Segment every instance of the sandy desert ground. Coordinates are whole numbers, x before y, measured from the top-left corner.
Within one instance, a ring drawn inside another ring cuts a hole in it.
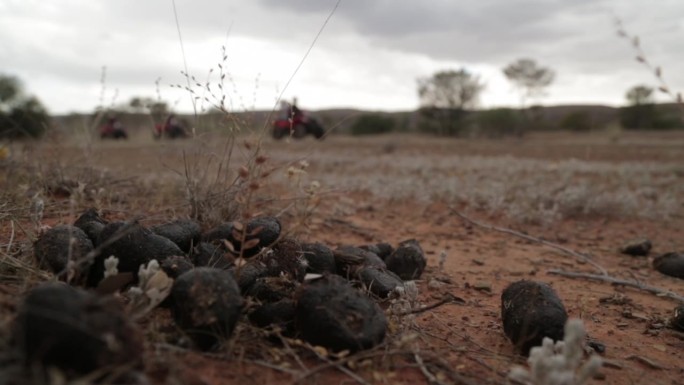
[[[604,365],[593,384],[684,384],[684,334],[666,327],[678,300],[624,285],[549,273],[555,271],[600,275],[684,295],[684,280],[663,275],[652,267],[652,258],[668,251],[684,251],[684,132],[616,134],[532,134],[522,139],[470,140],[395,134],[365,137],[331,136],[320,142],[310,138],[278,142],[266,137],[260,145],[255,137],[238,137],[227,168],[224,163],[227,139],[217,135],[174,142],[135,138],[125,142],[77,143],[70,140],[12,145],[12,157],[0,169],[4,197],[0,207],[0,257],[0,305],[3,325],[10,323],[22,292],[45,277],[7,261],[17,259],[32,264],[31,242],[37,235],[30,221],[31,200],[37,194],[46,202],[41,226],[71,223],[86,207],[100,207],[108,219],[139,218],[146,226],[191,214],[190,197],[196,197],[206,225],[224,220],[235,211],[235,197],[226,192],[242,165],[253,171],[256,149],[266,157],[255,180],[244,212],[277,215],[293,237],[332,246],[386,242],[395,245],[406,239],[418,239],[428,259],[428,268],[418,283],[420,307],[458,298],[392,323],[387,341],[380,347],[345,358],[325,357],[305,347],[255,341],[253,332],[239,326],[229,348],[205,354],[173,345],[164,337],[173,326],[166,309],[157,309],[140,323],[146,338],[145,371],[152,383],[205,384],[247,383],[310,384],[356,383],[503,384],[512,366],[526,364],[502,332],[500,292],[510,283],[524,278],[551,283],[572,318],[581,318],[592,342],[605,345]],[[630,257],[617,251],[625,242],[647,237],[654,246],[647,257]],[[8,333],[3,331],[2,346],[7,348]]]

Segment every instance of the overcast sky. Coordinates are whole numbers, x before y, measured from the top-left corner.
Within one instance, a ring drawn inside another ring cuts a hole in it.
[[[298,97],[300,107],[313,109],[350,107],[371,110],[407,110],[419,107],[415,80],[440,70],[466,68],[487,83],[479,102],[484,107],[518,105],[520,96],[502,74],[502,67],[525,56],[554,69],[558,75],[541,104],[623,104],[626,89],[637,84],[657,85],[656,78],[634,59],[635,53],[627,41],[618,37],[613,22],[614,16],[620,17],[629,33],[638,35],[649,60],[662,67],[665,79],[674,90],[684,91],[684,0],[605,0],[342,0],[296,75],[292,76],[338,0],[175,0],[182,40],[177,31],[172,0],[0,0],[0,73],[17,76],[23,81],[26,91],[37,96],[52,113],[91,112],[96,106],[126,103],[132,96],[160,97],[181,112],[192,111],[190,94],[170,86],[187,83],[181,72],[186,62],[189,74],[204,84],[208,79],[217,98],[221,98],[219,63],[226,74],[223,87],[226,100],[235,110],[271,108],[280,94],[287,98]],[[105,80],[101,82],[103,66],[106,70]],[[200,88],[197,95],[207,96]],[[224,46],[227,59],[222,60]]]

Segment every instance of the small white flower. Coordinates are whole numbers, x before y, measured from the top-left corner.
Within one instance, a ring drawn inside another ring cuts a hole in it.
[[[104,277],[106,278],[112,276],[114,276],[118,274],[118,266],[119,260],[113,255],[109,256],[106,260],[105,258],[104,264],[105,268]]]
[[[140,281],[140,286],[143,287],[146,283],[160,268],[160,266],[156,259],[154,259],[148,262],[147,266],[141,265],[139,268],[138,276]]]
[[[39,193],[36,193],[32,198],[30,209],[30,216],[31,220],[35,227],[39,227],[41,222],[43,218],[44,210],[45,205],[43,199],[41,199]]]

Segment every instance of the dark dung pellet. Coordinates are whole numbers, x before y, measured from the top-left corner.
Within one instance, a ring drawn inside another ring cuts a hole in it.
[[[105,245],[97,256],[90,270],[88,282],[89,286],[96,286],[104,276],[104,260],[113,255],[118,259],[118,272],[129,272],[135,274],[136,280],[139,267],[146,264],[155,259],[161,264],[166,257],[184,255],[181,249],[170,240],[154,233],[150,230],[136,223],[120,222],[113,222],[105,226],[102,230],[98,241],[98,245]]]
[[[140,332],[123,311],[122,305],[111,296],[100,296],[60,283],[46,283],[31,289],[20,304],[16,317],[12,324],[12,342],[28,367],[56,367],[69,378],[81,377],[97,371],[101,377],[114,375],[123,368],[140,368],[142,364],[143,345]]]
[[[379,243],[364,245],[359,246],[359,248],[369,251],[375,254],[379,257],[384,260],[395,251],[391,244],[383,242]]]
[[[562,340],[564,336],[564,327],[568,317],[562,302],[554,290],[547,283],[523,280],[510,284],[503,292],[501,298],[502,319],[505,334],[520,352],[527,355],[532,347],[541,345],[543,338],[548,337],[555,341]]]
[[[247,256],[256,254],[261,248],[273,246],[278,240],[281,234],[281,223],[276,217],[266,216],[250,219],[247,225],[247,232],[246,242],[248,242],[252,239],[259,239],[259,244],[255,249],[256,252],[244,250]]]
[[[651,241],[645,238],[638,238],[625,242],[620,248],[620,252],[627,255],[636,256],[647,256],[652,248],[652,244]]]
[[[264,303],[258,306],[248,315],[248,319],[255,325],[262,328],[272,326],[276,326],[289,335],[293,330],[292,329],[294,324],[296,304],[294,300],[285,298],[275,302]]]
[[[150,229],[156,234],[164,237],[175,243],[180,249],[186,253],[190,253],[192,247],[199,244],[201,236],[201,229],[198,222],[190,219],[178,219],[170,222],[154,226]]]
[[[98,212],[95,208],[90,208],[81,214],[74,223],[74,225],[82,230],[90,239],[95,246],[100,233],[104,227],[108,222],[101,217]]]
[[[42,233],[34,244],[34,256],[40,267],[53,273],[58,275],[62,279],[67,276],[67,267],[70,257],[72,262],[79,262],[74,265],[77,280],[84,275],[90,265],[85,258],[93,249],[93,244],[86,234],[80,228],[70,225],[58,225]]]
[[[357,275],[358,278],[370,292],[381,298],[387,298],[391,292],[395,290],[398,287],[403,287],[403,282],[401,278],[387,269],[374,266],[364,266],[358,270]]]
[[[671,252],[660,255],[653,260],[653,265],[655,269],[663,274],[674,277],[684,279],[684,253],[676,252]]]
[[[247,293],[253,284],[261,277],[265,277],[269,275],[269,270],[267,266],[258,260],[251,260],[247,263],[240,266],[234,266],[227,270],[234,278],[237,283],[239,288],[242,293]]]
[[[229,269],[235,277],[242,292],[246,294],[259,277],[275,277],[284,276],[296,281],[300,281],[304,278],[306,270],[306,265],[300,244],[296,241],[292,239],[283,239],[268,252],[247,260],[246,264]]]
[[[322,274],[327,273],[336,273],[336,268],[335,259],[332,250],[327,246],[321,243],[304,243],[301,245],[303,256],[307,262],[306,271],[308,273]]]
[[[292,298],[293,295],[298,285],[298,283],[284,276],[278,276],[274,277],[259,277],[248,290],[247,295],[261,302],[275,302],[287,298]]]
[[[249,289],[247,295],[253,298],[256,303],[253,310],[248,315],[249,320],[258,327],[277,326],[284,332],[288,334],[292,333],[295,305],[293,298],[295,291],[298,286],[297,282],[285,276],[278,276],[274,277],[259,277]]]
[[[190,254],[190,257],[193,263],[197,266],[211,267],[223,269],[229,269],[234,265],[235,257],[232,253],[226,250],[221,246],[206,242],[201,242],[196,246],[195,246]]]
[[[224,222],[209,230],[203,234],[201,238],[203,242],[207,242],[215,244],[221,245],[223,240],[229,241],[233,238],[232,234],[234,227],[233,222]]]
[[[354,276],[359,268],[363,266],[375,266],[383,268],[386,268],[386,264],[382,259],[372,252],[358,247],[348,245],[339,247],[332,252],[335,259],[336,267],[336,273],[342,276],[350,278]]]
[[[174,279],[186,272],[194,268],[194,266],[188,258],[184,256],[170,256],[163,260],[160,266],[167,276]]]
[[[230,337],[238,321],[243,304],[243,300],[238,287],[231,273],[225,270],[203,267],[192,269],[181,275],[175,281],[171,292],[172,314],[175,322],[192,340],[197,347],[202,350],[208,350],[214,347],[220,342]]]
[[[301,338],[312,344],[321,346],[334,351],[340,351],[345,350],[356,351],[370,348],[378,344],[384,339],[388,325],[387,320],[383,312],[375,302],[355,289],[342,277],[334,275],[328,275],[301,286],[295,297],[296,303],[295,326]]]
[[[412,280],[420,278],[424,270],[427,265],[427,261],[424,253],[418,241],[414,239],[401,242],[395,251],[385,259],[388,269],[395,273],[404,280]]]
[[[271,252],[266,253],[257,257],[269,267],[269,275],[274,276],[286,275],[294,280],[302,281],[306,273],[307,264],[302,246],[300,242],[292,238],[284,238],[274,245]]]

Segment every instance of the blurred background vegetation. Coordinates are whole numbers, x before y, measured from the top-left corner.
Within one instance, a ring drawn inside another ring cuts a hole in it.
[[[50,123],[50,119],[47,111],[36,97],[25,94],[21,83],[18,78],[11,76],[0,74],[0,138],[36,138],[41,136],[47,129]]]
[[[479,106],[479,97],[487,88],[479,76],[465,68],[441,70],[428,77],[417,79],[416,89],[420,102],[418,110],[395,112],[375,112],[345,109],[309,111],[331,134],[374,135],[394,132],[415,133],[464,138],[480,137],[485,138],[522,137],[529,132],[548,131],[594,132],[604,130],[660,130],[683,129],[683,106],[677,103],[655,103],[656,88],[641,84],[626,89],[624,106],[616,107],[597,105],[568,105],[546,106],[540,104],[546,89],[555,80],[555,71],[537,64],[533,59],[517,59],[501,70],[520,94],[520,105],[515,107],[484,109]],[[129,132],[146,134],[173,113],[190,129],[195,128],[199,132],[232,130],[236,127],[258,130],[270,127],[270,122],[277,114],[267,111],[249,111],[235,112],[228,117],[221,111],[207,110],[196,115],[175,113],[172,106],[162,99],[143,96],[105,107],[101,106],[90,114],[76,113],[65,115],[50,116],[38,98],[25,92],[19,79],[13,76],[0,74],[0,139],[38,138],[50,130],[65,136],[86,130],[95,137],[104,116],[116,116]]]

